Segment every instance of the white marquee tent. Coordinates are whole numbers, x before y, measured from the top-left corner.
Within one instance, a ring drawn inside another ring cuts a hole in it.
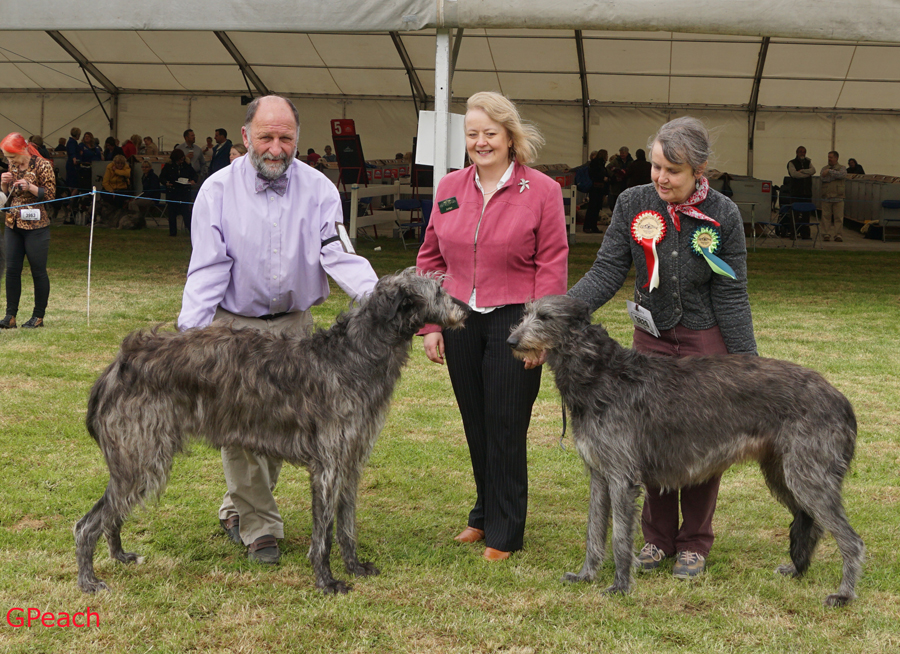
[[[313,0],[271,0],[263,4],[230,0],[194,0],[190,3],[33,0],[24,4],[3,0],[0,10],[0,133],[42,134],[50,146],[76,126],[102,137],[111,133],[123,139],[135,133],[161,140],[166,150],[181,141],[181,132],[191,126],[201,139],[222,126],[236,139],[245,112],[239,96],[275,92],[293,97],[302,114],[301,149],[329,144],[331,118],[354,118],[367,158],[385,158],[410,150],[419,108],[463,112],[461,101],[477,90],[499,90],[514,99],[548,139],[539,162],[579,164],[590,149],[640,148],[659,125],[672,116],[690,114],[704,118],[717,133],[715,168],[779,181],[797,145],[804,144],[818,167],[832,147],[863,164],[867,172],[900,175],[900,44],[900,4],[894,0],[851,0],[846,2],[701,0],[662,3],[652,0]]]

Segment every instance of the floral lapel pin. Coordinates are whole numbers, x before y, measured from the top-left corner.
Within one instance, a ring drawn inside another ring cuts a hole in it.
[[[519,183],[518,184],[520,190],[519,191],[520,193],[524,192],[524,190],[528,189],[530,190],[529,184],[529,180],[527,180],[523,178],[521,178]]]

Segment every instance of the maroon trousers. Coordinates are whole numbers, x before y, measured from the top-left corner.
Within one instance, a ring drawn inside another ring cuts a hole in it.
[[[721,476],[716,476],[707,482],[673,491],[663,492],[657,487],[647,486],[641,519],[642,530],[645,542],[654,544],[668,556],[684,551],[695,552],[707,557],[714,540],[712,524]],[[635,350],[651,355],[674,356],[728,354],[718,326],[704,330],[692,330],[679,325],[673,329],[661,331],[659,339],[638,329],[634,331],[633,346]],[[679,527],[679,504],[682,522]]]

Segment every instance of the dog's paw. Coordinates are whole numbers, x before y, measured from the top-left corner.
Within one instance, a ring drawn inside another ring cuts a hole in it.
[[[124,551],[112,556],[114,559],[122,563],[128,564],[132,563],[141,564],[144,562],[144,558],[136,553]]]
[[[572,583],[589,582],[593,581],[593,575],[589,575],[583,572],[576,573],[568,572],[561,577],[562,582]]]
[[[619,584],[614,584],[606,589],[602,592],[607,595],[623,595],[628,594],[629,590],[628,586],[623,586]]]
[[[81,590],[86,593],[93,594],[102,591],[110,591],[109,587],[104,582],[95,578],[91,580],[79,580],[78,585]]]
[[[380,574],[380,570],[371,562],[361,562],[357,561],[354,565],[347,565],[346,568],[349,574],[360,577],[376,576]]]
[[[352,589],[351,585],[339,580],[333,579],[333,580],[317,585],[322,591],[324,595],[328,595],[347,594]]]
[[[789,563],[778,566],[775,571],[780,574],[784,576],[789,576],[795,578],[801,576],[797,571],[793,563]]]
[[[840,594],[831,594],[826,597],[824,604],[825,606],[838,608],[846,606],[852,601],[853,597],[851,596]]]

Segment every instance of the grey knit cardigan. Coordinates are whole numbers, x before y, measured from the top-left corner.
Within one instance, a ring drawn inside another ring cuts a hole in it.
[[[634,301],[651,312],[657,328],[664,331],[680,324],[690,329],[701,330],[718,325],[730,354],[757,354],[747,287],[746,268],[746,243],[740,211],[731,200],[711,189],[706,199],[695,208],[719,222],[720,248],[714,253],[734,269],[736,281],[713,272],[705,259],[692,251],[691,238],[699,227],[714,227],[711,223],[679,213],[681,231],[676,230],[667,210],[667,203],[659,198],[653,184],[629,188],[618,197],[612,219],[594,263],[582,279],[569,290],[568,294],[588,302],[592,312],[610,300],[622,286],[633,262],[636,270]],[[645,210],[653,210],[664,216],[667,231],[663,240],[657,244],[660,285],[652,291],[644,287],[649,278],[644,250],[632,237],[631,227],[634,216]]]

